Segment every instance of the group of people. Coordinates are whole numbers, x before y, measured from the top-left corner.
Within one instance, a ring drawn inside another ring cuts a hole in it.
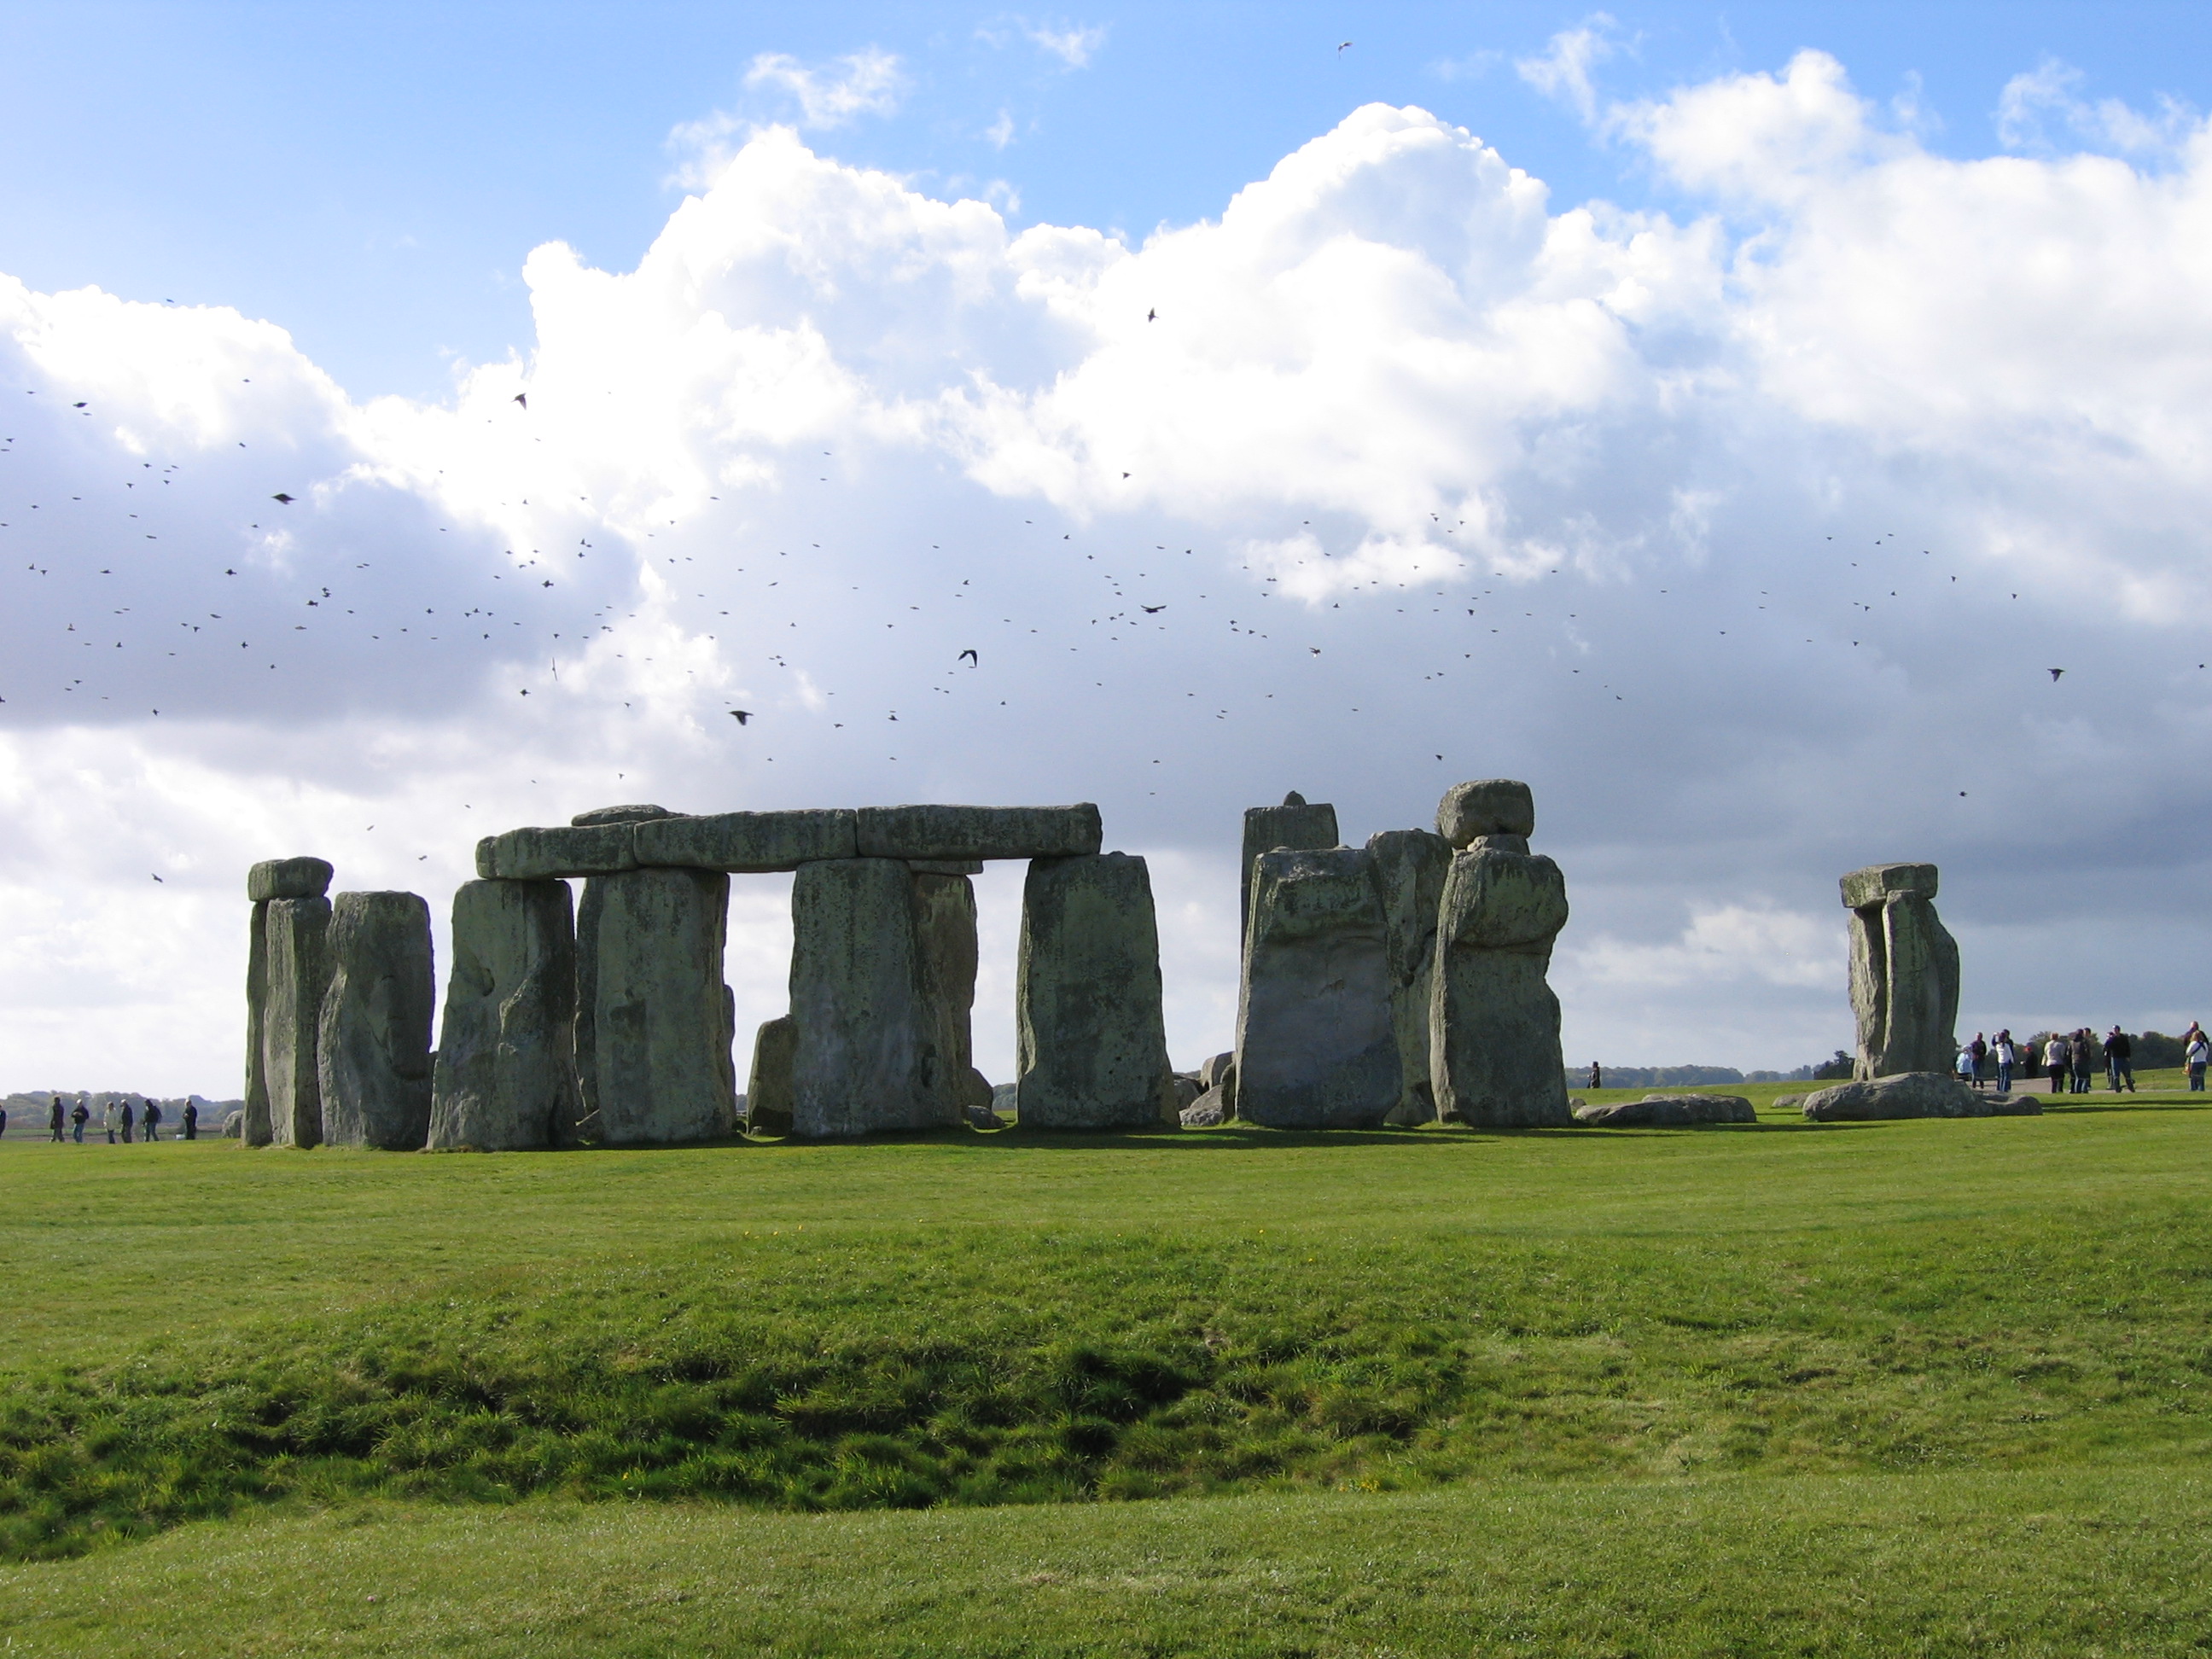
[[[1988,1086],[1993,1077],[1996,1092],[2008,1092],[2016,1074],[2025,1079],[2047,1076],[2050,1093],[2090,1093],[2093,1075],[2100,1060],[2111,1092],[2135,1092],[2132,1038],[2116,1024],[2101,1040],[2088,1028],[2048,1035],[2040,1042],[2015,1042],[2008,1029],[2000,1030],[1993,1041],[1978,1032],[1971,1042],[1960,1044],[1956,1063],[1958,1076],[1978,1090]],[[2207,1061],[2212,1061],[2212,1046],[2198,1023],[2193,1021],[2182,1040],[2191,1091],[2203,1091]]]
[[[136,1135],[149,1142],[158,1141],[164,1116],[158,1103],[149,1097],[136,1109],[128,1097],[111,1099],[101,1111],[102,1125],[109,1144],[131,1144]],[[82,1145],[94,1111],[87,1099],[79,1097],[72,1104],[58,1091],[52,1097],[49,1111],[49,1140],[61,1143],[66,1138]],[[180,1114],[179,1129],[182,1139],[196,1140],[199,1113],[197,1103],[188,1099]],[[0,1109],[0,1135],[5,1133],[6,1114]]]

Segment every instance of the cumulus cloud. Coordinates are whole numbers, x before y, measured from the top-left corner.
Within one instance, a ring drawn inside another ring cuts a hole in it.
[[[2117,98],[2100,100],[2093,104],[2075,95],[2083,78],[2079,69],[2047,57],[2035,69],[2011,77],[2002,90],[1996,115],[1998,135],[2008,148],[2051,155],[2074,143],[2151,159],[2168,158],[2200,125],[2201,118],[2183,100],[2161,96],[2155,114],[2144,114]]]
[[[1618,25],[1609,14],[1598,11],[1577,27],[1554,33],[1542,53],[1515,61],[1516,71],[1526,84],[1573,109],[1585,124],[1595,123],[1598,111],[1598,94],[1591,75],[1592,69],[1616,54]]]
[[[1199,222],[1133,242],[1085,226],[1010,227],[1000,211],[818,155],[790,126],[748,131],[629,270],[600,270],[556,244],[526,262],[535,332],[526,354],[471,369],[445,401],[351,400],[272,325],[235,315],[0,286],[0,588],[13,649],[0,668],[0,902],[24,921],[0,952],[7,1051],[43,1082],[218,1091],[234,1066],[246,863],[297,850],[332,857],[345,886],[413,886],[441,909],[479,833],[629,799],[691,811],[913,799],[1099,800],[1114,843],[1152,857],[1179,1060],[1227,1045],[1233,990],[1237,814],[1291,787],[1336,802],[1347,839],[1426,820],[1443,786],[1469,775],[1528,777],[1576,906],[1558,964],[1572,1054],[1793,1066],[1849,1041],[1835,875],[1876,859],[1932,858],[1966,955],[1968,1024],[2185,1023],[2196,993],[2167,969],[2205,942],[2172,897],[2199,879],[2212,675],[2198,665],[2212,313],[2201,296],[2212,153],[2192,131],[2156,173],[2096,153],[1940,158],[1858,95],[1835,60],[1805,52],[1776,73],[1729,76],[1595,117],[1705,210],[1681,216],[1563,203],[1480,139],[1416,108],[1360,108]],[[781,889],[751,884],[733,924],[730,975],[747,1019],[780,1012]],[[1002,1073],[1011,1049],[1006,954],[1018,880],[986,883],[981,1063]],[[2074,911],[2160,948],[2044,947]]]

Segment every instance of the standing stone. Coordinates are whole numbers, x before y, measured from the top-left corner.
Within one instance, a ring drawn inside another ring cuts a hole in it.
[[[270,899],[265,906],[265,999],[263,1022],[263,1075],[268,1099],[270,1139],[275,1144],[313,1148],[322,1139],[322,1115],[317,1052],[321,1006],[329,976],[325,945],[331,906],[327,898],[317,897]]]
[[[1933,864],[1899,863],[1864,867],[1841,878],[1842,902],[1851,911],[1850,987],[1857,1030],[1854,1078],[1862,1080],[1917,1071],[1948,1074],[1956,1056],[1954,1026],[1960,987],[1958,947],[1933,908],[1939,875]]]
[[[1401,1072],[1392,1015],[1392,976],[1385,937],[1385,919],[1373,859],[1364,848],[1334,848],[1319,850],[1274,850],[1259,854],[1252,885],[1252,910],[1240,1002],[1236,1063],[1237,1116],[1248,1121],[1281,1128],[1370,1128],[1381,1126],[1401,1102]]]
[[[992,1087],[973,1065],[972,1014],[979,956],[976,908],[972,882],[966,876],[915,872],[911,873],[918,936],[926,982],[937,1013],[943,1085],[963,1115],[973,1109],[990,1109]]]
[[[797,1038],[795,1024],[787,1015],[763,1023],[758,1027],[745,1096],[747,1127],[751,1134],[790,1135],[793,1127],[793,1081]]]
[[[1424,830],[1383,831],[1370,836],[1367,844],[1382,907],[1384,945],[1390,972],[1391,1018],[1400,1059],[1401,1097],[1387,1121],[1402,1127],[1436,1121],[1437,1109],[1430,1069],[1430,1006],[1438,910],[1453,849],[1444,837]]]
[[[1525,837],[1534,821],[1532,797],[1525,783],[1491,781],[1456,787],[1439,808],[1439,828],[1455,848],[1440,903],[1431,1001],[1431,1073],[1440,1116],[1484,1127],[1571,1126],[1559,1042],[1559,1006],[1545,979],[1554,939],[1569,916],[1563,876],[1551,858],[1529,854]]]
[[[1240,941],[1249,940],[1255,864],[1260,854],[1278,848],[1330,848],[1339,845],[1339,830],[1334,805],[1309,805],[1301,794],[1294,791],[1287,793],[1281,806],[1248,808],[1244,813],[1240,878]]]
[[[792,1133],[811,1139],[958,1127],[957,1102],[945,1085],[943,1025],[926,963],[911,874],[904,863],[892,859],[863,858],[806,864],[797,872],[793,888],[793,951],[790,984],[790,1019],[795,1030],[791,1096]]]
[[[330,863],[310,856],[259,861],[247,872],[247,897],[252,903],[247,978],[247,1049],[240,1138],[244,1146],[260,1146],[270,1144],[271,1125],[266,1074],[265,1024],[268,983],[268,903],[276,899],[319,899],[325,892],[334,872]]]
[[[340,893],[334,902],[327,940],[331,978],[321,1006],[318,1060],[324,1142],[398,1151],[421,1151],[427,1139],[432,1103],[431,1041],[434,998],[430,918],[427,902],[411,892]]]
[[[1018,1117],[1022,1128],[1098,1130],[1174,1126],[1177,1111],[1165,1041],[1156,915],[1145,860],[1119,852],[1032,861],[1025,882],[1017,967]]]
[[[247,1048],[243,1103],[239,1116],[241,1145],[263,1147],[270,1143],[271,1132],[264,1051],[268,972],[266,934],[268,901],[258,901],[252,907],[247,975]]]
[[[588,881],[578,929],[577,1060],[589,1135],[606,1146],[678,1143],[727,1135],[735,1127],[735,1090],[730,1027],[722,977],[729,883],[726,873],[685,868],[643,868],[596,877]]]
[[[575,1012],[575,941],[570,890],[565,881],[477,880],[457,889],[453,908],[452,963],[435,1061],[428,1146],[499,1151],[549,1147],[572,1140],[581,1112],[572,1042]]]

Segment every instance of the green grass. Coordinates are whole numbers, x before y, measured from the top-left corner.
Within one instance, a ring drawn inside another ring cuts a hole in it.
[[[2197,1578],[2212,1436],[2212,1105],[2204,1097],[2094,1094],[2033,1119],[1814,1126],[1770,1111],[1758,1125],[1686,1131],[1021,1138],[484,1157],[242,1151],[222,1141],[135,1148],[0,1145],[0,1243],[12,1269],[0,1380],[0,1650],[294,1651],[316,1630],[351,1651],[654,1652],[689,1644],[789,1652],[2016,1651],[2187,1651],[2212,1628]],[[358,1558],[394,1586],[374,1613],[317,1561]]]

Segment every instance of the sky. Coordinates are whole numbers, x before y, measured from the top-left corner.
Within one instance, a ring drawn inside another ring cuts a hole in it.
[[[627,800],[690,811],[912,801],[1099,802],[1109,845],[1147,856],[1158,905],[1172,1055],[1187,1067],[1232,1041],[1240,813],[1294,790],[1336,805],[1345,839],[1423,823],[1460,779],[1524,778],[1574,908],[1553,961],[1568,1060],[1790,1068],[1850,1042],[1838,874],[1890,859],[1935,861],[1963,961],[1962,1029],[2181,1025],[2205,1012],[2208,441],[2212,441],[2212,21],[2184,7],[1107,6],[1064,15],[926,7],[324,7],[0,5],[0,1086],[238,1091],[248,863],[304,852],[331,859],[340,889],[410,888],[442,917],[480,835]],[[788,878],[738,879],[727,969],[744,1029],[783,1011]],[[978,1064],[1008,1077],[1018,866],[983,876]]]

